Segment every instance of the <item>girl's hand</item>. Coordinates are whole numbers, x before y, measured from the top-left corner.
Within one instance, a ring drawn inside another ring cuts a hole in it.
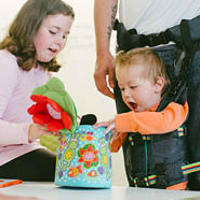
[[[30,125],[29,128],[29,137],[28,135],[29,142],[31,142],[35,141],[35,140],[40,138],[41,136],[45,134],[50,135],[53,133],[51,132],[45,127],[34,123]]]

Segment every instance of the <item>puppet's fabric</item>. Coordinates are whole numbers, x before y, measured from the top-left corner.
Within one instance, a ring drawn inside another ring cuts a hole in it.
[[[41,145],[46,147],[46,148],[52,152],[56,153],[57,149],[59,145],[59,137],[57,136],[51,135],[47,135],[45,134],[41,136],[40,139],[40,143]]]
[[[60,131],[60,132],[68,130],[71,133],[73,133],[77,126],[77,113],[75,105],[72,99],[68,93],[66,91],[64,85],[58,78],[54,77],[53,76],[46,84],[41,86],[34,89],[30,98],[36,103],[28,109],[28,113],[32,115],[33,122],[37,123],[38,124],[46,126],[50,131],[56,132]]]

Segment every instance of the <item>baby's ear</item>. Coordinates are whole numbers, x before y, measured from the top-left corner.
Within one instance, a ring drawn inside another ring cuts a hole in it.
[[[156,81],[155,82],[154,87],[155,85],[155,92],[157,93],[161,93],[165,83],[165,81],[163,77],[158,77]]]

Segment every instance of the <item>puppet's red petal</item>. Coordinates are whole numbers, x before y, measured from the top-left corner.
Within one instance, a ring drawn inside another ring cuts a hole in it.
[[[71,128],[72,124],[72,120],[68,114],[66,113],[68,112],[62,111],[61,114],[62,120],[65,128],[68,130]]]
[[[27,112],[32,115],[35,114],[42,112],[46,112],[46,105],[44,104],[37,104],[39,103],[33,105],[29,108],[28,108]]]
[[[51,132],[56,132],[64,128],[64,126],[60,120],[54,120],[54,119],[50,121],[47,125],[48,130],[53,131]]]
[[[40,95],[31,95],[31,99],[36,102],[39,103],[44,104],[42,103],[46,103],[48,98],[46,96]]]
[[[41,125],[46,125],[51,119],[51,117],[47,114],[37,114],[33,115],[33,119],[32,117],[33,122]]]

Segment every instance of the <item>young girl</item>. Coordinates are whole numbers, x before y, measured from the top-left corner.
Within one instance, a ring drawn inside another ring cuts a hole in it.
[[[51,134],[46,128],[35,124],[31,123],[31,118],[27,112],[27,108],[32,105],[30,98],[31,92],[34,88],[45,83],[51,76],[50,71],[57,72],[61,66],[56,61],[56,56],[64,47],[74,19],[74,12],[71,6],[67,5],[61,0],[28,0],[23,6],[9,29],[9,33],[0,44],[0,133],[0,178],[16,178],[31,181],[53,181],[54,177],[55,163],[56,159],[54,154],[50,153],[39,145],[38,140],[42,134]]]
[[[111,151],[118,151],[123,142],[123,149],[126,172],[130,186],[139,187],[149,187],[173,189],[186,189],[187,177],[183,173],[182,168],[187,162],[186,157],[184,123],[188,114],[188,107],[183,97],[183,101],[178,103],[173,99],[169,99],[162,98],[169,81],[163,64],[159,56],[150,49],[146,48],[136,48],[127,52],[120,52],[115,59],[116,71],[116,76],[122,95],[123,101],[131,111],[129,112],[116,115],[114,119],[106,122],[101,122],[95,125],[95,127],[103,126],[107,127],[106,132],[113,130],[113,136],[111,142]],[[164,101],[168,102],[165,107],[157,110],[160,105],[163,105]]]

